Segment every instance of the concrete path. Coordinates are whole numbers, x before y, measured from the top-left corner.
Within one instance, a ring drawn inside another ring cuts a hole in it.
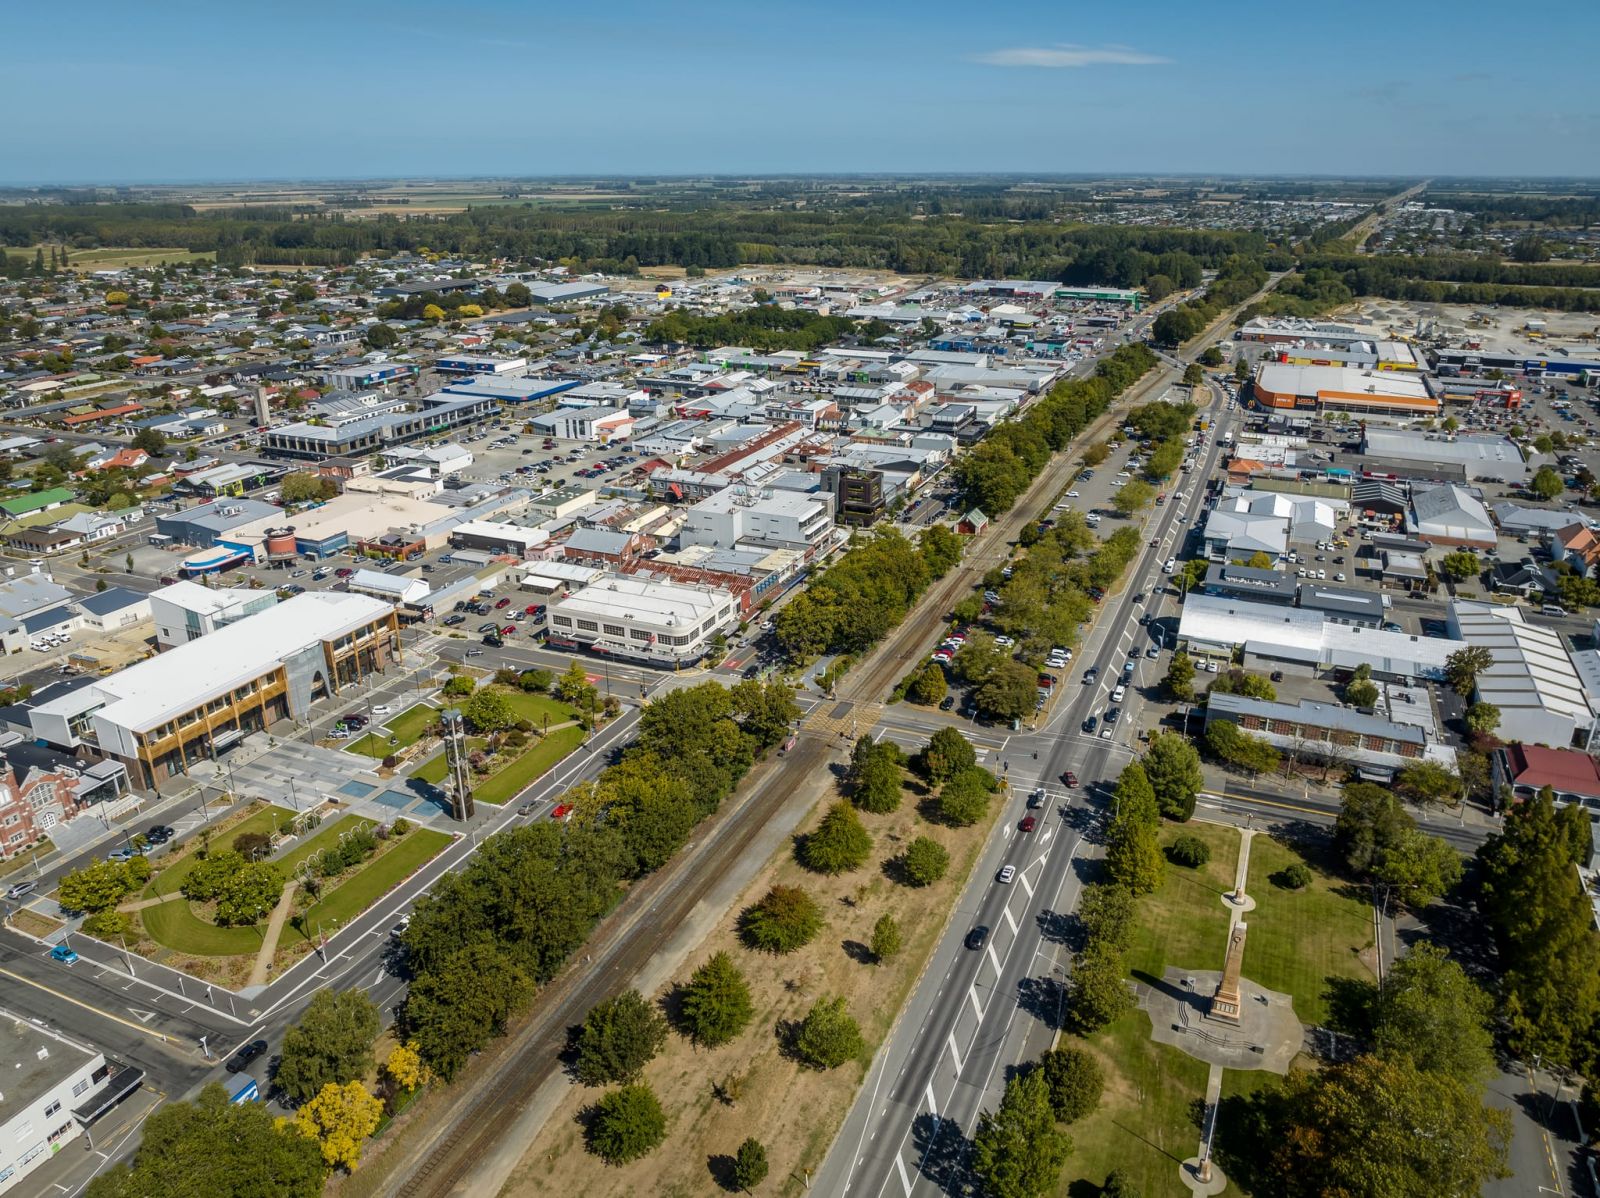
[[[1230,912],[1229,933],[1239,923],[1243,915],[1254,909],[1255,901],[1246,891],[1251,846],[1255,829],[1239,829],[1241,840],[1236,871],[1235,885],[1232,891],[1222,896],[1222,903]]]
[[[132,912],[184,898],[180,890],[169,894],[149,899],[139,900],[118,905],[117,910],[125,912]]]
[[[285,884],[278,903],[274,909],[265,930],[262,946],[258,953],[247,982],[246,986],[259,986],[267,981],[270,967],[282,929],[293,907],[294,896],[298,888],[298,879],[292,879]]]

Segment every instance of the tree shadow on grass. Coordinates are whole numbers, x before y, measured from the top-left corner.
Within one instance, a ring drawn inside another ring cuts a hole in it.
[[[1213,1145],[1213,1158],[1230,1180],[1244,1192],[1263,1194],[1271,1193],[1274,1187],[1268,1168],[1273,1145],[1281,1143],[1287,1124],[1286,1105],[1277,1085],[1267,1085],[1250,1094],[1225,1097],[1218,1104]]]
[[[917,1156],[920,1173],[951,1198],[963,1197],[973,1190],[974,1182],[968,1167],[971,1145],[955,1121],[941,1119],[925,1112],[917,1117],[912,1126],[912,1146]]]
[[[725,1192],[738,1194],[741,1190],[735,1178],[736,1159],[729,1154],[711,1154],[707,1160],[708,1172],[717,1186]]]
[[[1351,978],[1331,976],[1325,978],[1326,985],[1323,994],[1329,1013],[1326,1023],[1328,1028],[1343,1035],[1368,1040],[1373,1032],[1373,1011],[1377,996],[1377,986],[1372,982]]]
[[[842,950],[854,961],[863,965],[873,965],[877,963],[877,958],[868,946],[858,941],[851,939],[846,939],[841,942]]]

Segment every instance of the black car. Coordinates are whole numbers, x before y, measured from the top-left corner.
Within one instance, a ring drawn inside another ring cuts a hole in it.
[[[944,711],[950,711],[954,706],[956,701],[954,696],[947,695],[939,704],[939,710]]]
[[[448,616],[443,622],[443,624],[450,627],[457,626],[465,622],[465,616],[458,613]]]
[[[349,728],[360,729],[366,727],[369,721],[365,715],[357,714],[346,715],[343,721]]]
[[[502,647],[504,643],[502,637],[496,634],[488,634],[483,637],[482,643],[487,646],[492,647]]]
[[[1098,726],[1098,716],[1091,715],[1082,722],[1082,732],[1091,734],[1095,732]]]
[[[1105,724],[1109,726],[1116,724],[1121,714],[1121,709],[1118,707],[1112,707],[1106,711],[1104,719]]]
[[[162,845],[170,841],[175,834],[174,829],[165,825],[156,825],[146,831],[144,835],[146,842],[152,846]]]
[[[267,1051],[267,1041],[263,1039],[258,1039],[241,1047],[234,1057],[226,1063],[226,1070],[231,1073],[238,1073],[243,1071],[254,1061]]]
[[[971,929],[965,939],[966,947],[971,950],[978,950],[983,948],[987,942],[990,929],[982,924]]]

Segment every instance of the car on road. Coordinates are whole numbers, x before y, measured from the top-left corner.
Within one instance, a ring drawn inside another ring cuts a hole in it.
[[[556,806],[550,813],[550,818],[554,820],[563,820],[569,817],[572,813],[574,809],[574,805],[569,803],[564,803]]]
[[[164,845],[174,837],[175,831],[172,827],[158,824],[150,828],[143,834],[147,843],[152,846]]]
[[[954,696],[948,695],[939,703],[939,710],[944,711],[950,711],[954,706],[956,701]]]
[[[1084,733],[1093,734],[1098,726],[1099,721],[1096,715],[1091,714],[1082,723],[1081,728]]]
[[[1023,818],[1018,826],[1023,833],[1031,833],[1036,829],[1038,821],[1036,816],[1029,815]]]
[[[1119,684],[1113,688],[1111,695],[1111,701],[1118,704],[1124,700],[1126,693],[1126,689],[1124,685]]]
[[[503,647],[504,641],[502,637],[492,632],[485,635],[482,640],[483,644],[490,647]]]
[[[1016,866],[1008,864],[1001,868],[997,875],[997,881],[1002,884],[1010,884],[1013,880],[1016,874]]]
[[[464,656],[468,658],[483,656],[483,650],[480,648],[470,648],[465,651]]]
[[[1083,684],[1090,685],[1094,683],[1098,676],[1098,666],[1091,666],[1085,672],[1083,676]]]
[[[965,939],[965,944],[968,949],[976,951],[982,949],[988,941],[989,929],[986,925],[980,925],[971,929]]]
[[[408,929],[411,921],[411,915],[408,913],[401,916],[399,920],[390,930],[389,934],[391,938],[398,939],[403,936]]]
[[[5,890],[5,899],[14,901],[24,897],[36,889],[38,883],[31,881],[26,881],[13,884]]]
[[[257,1039],[241,1047],[238,1051],[225,1065],[227,1071],[235,1074],[243,1071],[253,1062],[267,1051],[267,1041],[263,1039]]]
[[[140,854],[140,851],[130,846],[124,846],[110,852],[106,858],[111,861],[125,862]]]
[[[391,705],[385,704],[380,704],[372,707],[371,710],[374,715],[387,715],[392,713],[393,709]]]
[[[79,958],[75,951],[65,944],[60,944],[52,947],[50,955],[53,960],[69,965],[75,964]]]

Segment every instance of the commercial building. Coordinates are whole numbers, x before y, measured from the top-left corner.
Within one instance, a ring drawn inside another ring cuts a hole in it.
[[[1321,610],[1280,605],[1192,593],[1185,597],[1176,640],[1197,657],[1227,661],[1239,650],[1246,669],[1282,670],[1306,678],[1368,664],[1376,678],[1401,681],[1443,678],[1448,654],[1463,647],[1460,640],[1415,635],[1329,621]]]
[[[273,456],[307,460],[317,460],[354,454],[369,454],[394,446],[451,432],[490,419],[498,413],[498,406],[492,399],[452,395],[442,392],[420,399],[418,410],[367,416],[329,424],[293,423],[268,430],[262,443],[263,452]]]
[[[195,761],[213,757],[279,720],[304,715],[314,702],[336,693],[399,660],[397,621],[391,605],[368,596],[315,590],[219,628],[199,640],[181,645],[31,709],[29,723],[37,739],[71,752],[110,758],[124,764],[139,787],[153,787],[182,772]]]
[[[1288,542],[1288,521],[1281,516],[1225,509],[1219,507],[1209,512],[1202,533],[1203,549],[1207,558],[1213,561],[1245,561],[1259,552],[1276,561],[1286,555]]]
[[[1593,810],[1600,809],[1600,768],[1590,754],[1572,749],[1555,749],[1533,744],[1512,743],[1495,750],[1490,757],[1494,792],[1498,796],[1504,787],[1509,789],[1513,800],[1532,800],[1546,786],[1550,787],[1558,804],[1577,804]]]
[[[1363,777],[1386,782],[1405,766],[1431,756],[1442,764],[1454,764],[1454,754],[1444,744],[1431,744],[1423,728],[1337,704],[1303,700],[1293,703],[1260,700],[1241,695],[1212,693],[1205,707],[1206,727],[1221,720],[1235,724],[1241,731],[1263,738],[1282,751],[1304,761],[1354,765]]]
[[[470,521],[455,528],[450,535],[450,543],[461,548],[486,550],[496,554],[511,554],[523,558],[531,556],[535,550],[549,541],[549,534],[545,529],[492,521]]]
[[[1430,545],[1491,549],[1497,546],[1498,534],[1485,506],[1476,496],[1462,487],[1451,484],[1424,489],[1412,488],[1412,508],[1407,520],[1407,532]]]
[[[546,435],[563,439],[607,444],[630,437],[636,419],[632,413],[625,409],[581,407],[577,408],[559,408],[552,412],[535,416],[531,422],[537,430]]]
[[[470,467],[474,460],[472,452],[464,447],[453,443],[447,443],[439,445],[419,447],[401,446],[386,450],[382,456],[386,467],[392,468],[403,467],[423,471],[431,478],[442,478]]]
[[[513,378],[489,375],[479,375],[452,381],[438,393],[443,396],[488,399],[511,405],[537,403],[575,389],[581,385],[582,379],[571,378],[519,377]]]
[[[109,587],[105,590],[77,598],[75,605],[81,617],[82,625],[100,632],[112,632],[138,623],[151,617],[149,595],[123,587]]]
[[[202,548],[214,547],[219,538],[234,528],[267,518],[282,519],[282,510],[268,503],[247,499],[229,499],[210,502],[164,515],[157,514],[155,522],[156,536],[151,538],[153,542],[167,541]]]
[[[672,667],[693,664],[705,655],[717,635],[731,631],[739,622],[739,605],[727,591],[610,574],[561,598],[551,597],[547,612],[547,640],[553,646],[587,649],[604,655]]]
[[[610,294],[608,285],[587,281],[576,282],[530,284],[528,288],[532,303],[546,305],[568,303],[602,298]]]
[[[1408,477],[1470,482],[1522,483],[1531,473],[1515,443],[1504,437],[1388,428],[1369,425],[1362,430],[1361,454],[1365,468],[1374,472],[1390,472]]]
[[[390,604],[397,608],[417,608],[424,604],[431,591],[430,583],[420,578],[393,574],[367,569],[357,569],[346,581],[347,590],[351,593],[370,596]]]
[[[1453,637],[1489,651],[1493,663],[1476,676],[1475,700],[1495,705],[1501,715],[1496,734],[1503,740],[1563,749],[1575,745],[1588,751],[1595,746],[1595,716],[1586,687],[1558,631],[1528,623],[1520,607],[1456,600],[1448,606],[1447,627]]]
[[[706,545],[721,548],[744,547],[779,548],[814,554],[833,534],[835,498],[827,492],[799,492],[732,486],[687,508],[678,536],[680,546]]]
[[[441,373],[460,375],[477,375],[504,378],[515,378],[523,376],[529,368],[528,359],[521,357],[503,357],[488,355],[453,355],[439,358],[435,363],[435,369]]]
[[[150,593],[149,600],[151,614],[155,624],[158,650],[166,650],[206,636],[221,628],[275,606],[278,601],[276,593],[269,589],[229,588],[210,588],[191,581],[181,580]]]
[[[120,1098],[139,1085],[143,1074],[114,1067],[103,1054],[33,1022],[22,1015],[0,1010],[0,1059],[7,1063],[0,1093],[0,1194],[23,1191],[23,1180],[79,1135],[85,1125],[99,1112],[106,1082],[116,1076]]]
[[[1253,602],[1278,606],[1293,606],[1296,598],[1296,579],[1285,571],[1273,569],[1262,569],[1225,562],[1208,566],[1202,585],[1203,593],[1219,598],[1242,599]]]
[[[1391,417],[1422,418],[1438,415],[1440,400],[1430,391],[1424,379],[1403,372],[1361,370],[1338,366],[1304,366],[1269,361],[1258,367],[1252,391],[1256,402],[1267,409],[1333,411]]]
[[[414,380],[420,375],[420,368],[414,364],[385,361],[381,362],[332,367],[321,372],[319,380],[325,387],[338,390],[359,391],[385,387]]]

